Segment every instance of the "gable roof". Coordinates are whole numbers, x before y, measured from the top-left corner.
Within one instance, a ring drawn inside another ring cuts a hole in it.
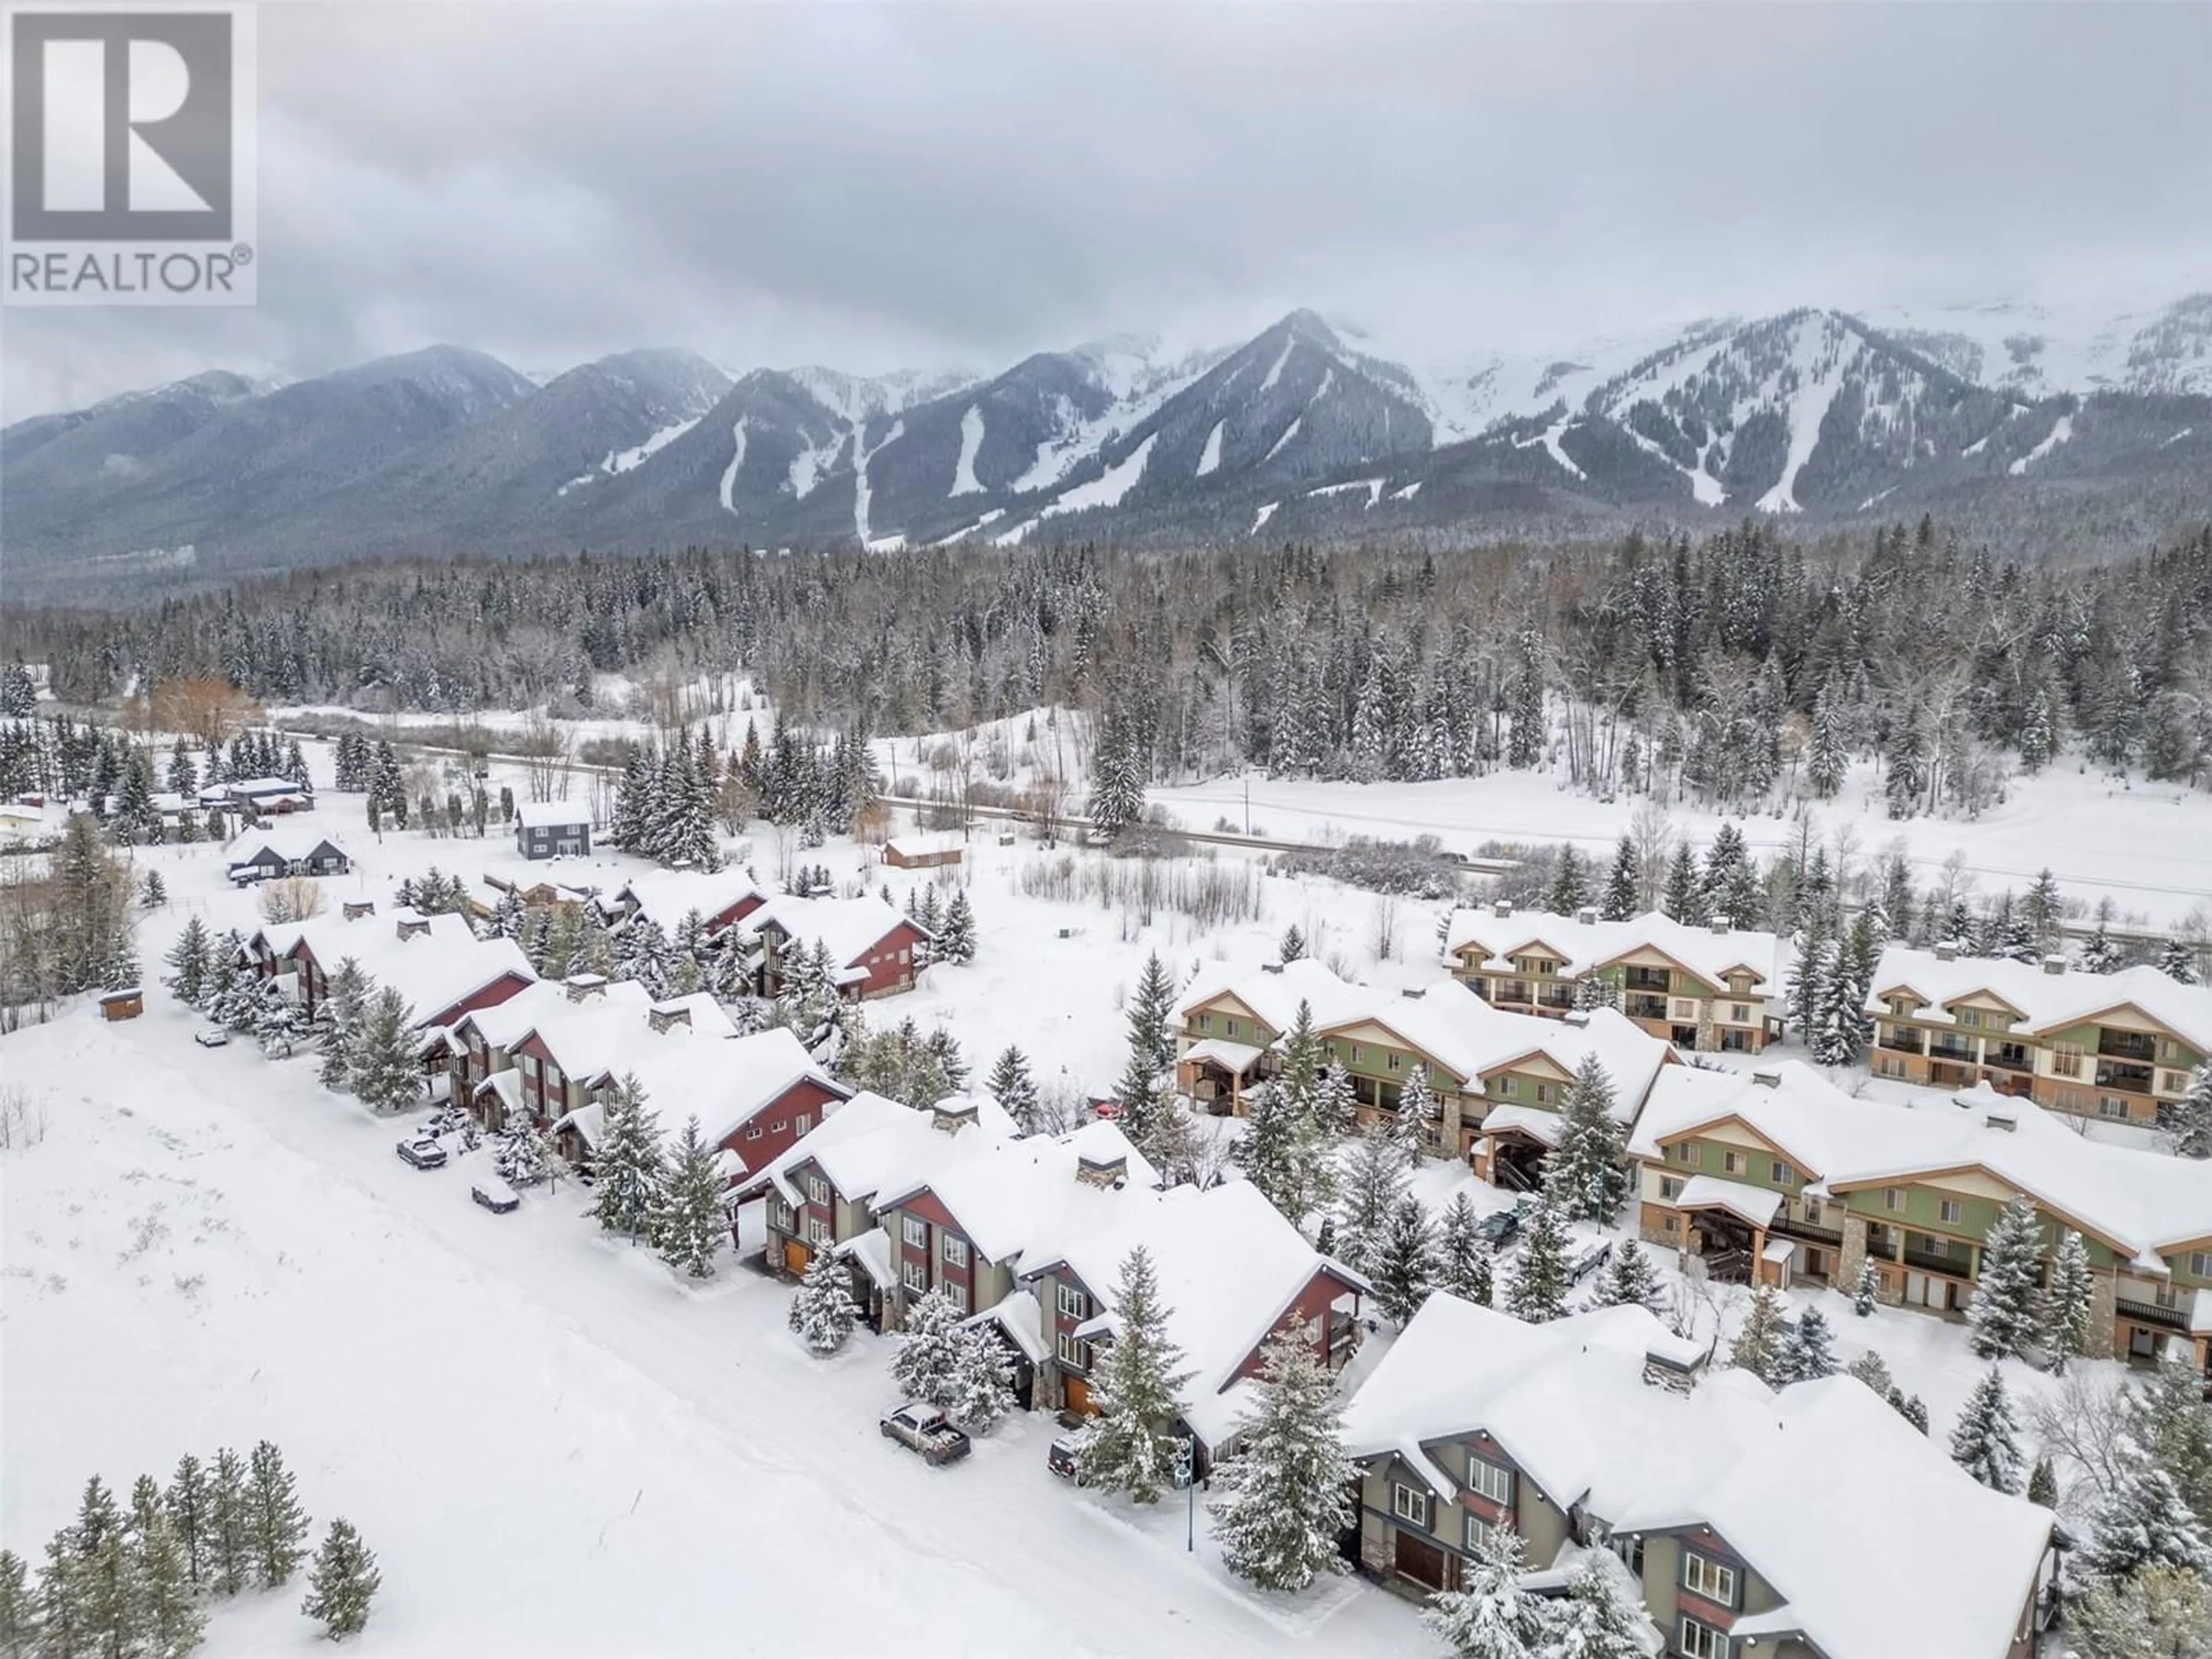
[[[637,913],[650,917],[672,936],[694,909],[704,919],[712,918],[750,899],[763,897],[761,890],[742,869],[729,867],[719,872],[661,871],[632,876],[617,890],[616,898],[632,906]]]
[[[2033,1589],[2053,1521],[2048,1510],[1980,1486],[1856,1379],[1840,1376],[1775,1391],[1746,1371],[1715,1372],[1686,1395],[1644,1381],[1645,1356],[1682,1345],[1641,1307],[1598,1310],[1537,1327],[1441,1293],[1426,1302],[1348,1405],[1343,1425],[1347,1452],[1362,1461],[1396,1455],[1449,1498],[1457,1489],[1429,1449],[1484,1431],[1562,1509],[1578,1503],[1620,1534],[1713,1528],[1783,1599],[1759,1628],[1802,1631],[1828,1659],[1883,1659],[1913,1652],[1999,1659]],[[1943,1572],[1927,1573],[1924,1540],[1946,1539]],[[1821,1486],[1820,1502],[1805,1501],[1808,1472]]]
[[[1621,921],[1588,921],[1539,911],[1515,911],[1500,917],[1493,908],[1462,908],[1452,912],[1445,939],[1445,954],[1457,956],[1472,947],[1480,951],[1480,965],[1489,971],[1511,971],[1511,957],[1540,943],[1564,957],[1563,972],[1570,978],[1584,975],[1643,949],[1656,950],[1708,983],[1724,988],[1728,973],[1741,968],[1755,975],[1752,994],[1768,997],[1780,993],[1789,953],[1787,943],[1771,932],[1730,928],[1721,932],[1680,922],[1656,910]]]
[[[538,975],[515,942],[502,939],[478,940],[462,917],[449,912],[422,919],[404,912],[408,921],[427,922],[427,929],[404,939],[399,933],[400,914],[349,920],[325,915],[305,922],[269,926],[253,936],[280,957],[310,956],[325,975],[334,975],[345,958],[351,957],[380,989],[394,988],[408,999],[413,1024],[430,1024],[454,1005],[509,975],[532,984]]]
[[[790,1204],[804,1201],[793,1174],[807,1164],[817,1167],[847,1201],[872,1201],[888,1183],[909,1184],[943,1155],[939,1148],[973,1134],[991,1138],[1013,1139],[1015,1126],[1001,1107],[988,1096],[974,1096],[978,1120],[973,1127],[951,1134],[937,1127],[937,1115],[869,1091],[861,1091],[780,1156],[757,1170],[744,1190],[747,1194],[773,1188]]]
[[[927,927],[877,897],[810,898],[786,895],[769,899],[747,918],[743,925],[756,933],[773,927],[793,940],[809,945],[819,939],[839,965],[849,968],[902,924],[911,927],[924,939],[933,937]]]
[[[1665,1144],[1734,1118],[1784,1152],[1831,1192],[1981,1170],[2011,1190],[2027,1194],[2069,1225],[2097,1237],[2150,1273],[2164,1273],[2160,1249],[2212,1233],[2212,1164],[2090,1139],[2024,1097],[1999,1096],[1985,1085],[1947,1099],[1899,1104],[1849,1097],[1803,1062],[1790,1060],[1759,1069],[1778,1079],[1771,1087],[1741,1073],[1672,1067],[1656,1083],[1630,1141],[1631,1155],[1658,1162]]]
[[[514,811],[514,821],[523,828],[590,827],[593,820],[592,811],[587,803],[556,800],[542,802],[533,801],[517,803]]]
[[[2104,975],[2073,969],[2051,974],[2040,963],[1958,956],[1948,961],[1936,952],[1893,945],[1883,949],[1864,1012],[1887,1015],[1888,998],[1908,989],[1929,1005],[1912,1018],[1939,1024],[1951,1020],[1947,1006],[1978,992],[1989,994],[2018,1011],[2026,1030],[2044,1035],[2087,1022],[2124,1006],[2130,1006],[2172,1030],[2200,1052],[2212,1053],[2212,988],[2185,986],[2147,963]]]
[[[1368,1007],[1377,996],[1365,987],[1351,985],[1316,959],[1302,958],[1255,970],[1215,967],[1201,972],[1176,1006],[1173,1016],[1179,1023],[1224,994],[1233,996],[1272,1030],[1285,1034],[1294,1026],[1299,1004],[1307,1003],[1317,1028]]]
[[[276,859],[286,863],[306,860],[325,846],[346,857],[345,848],[332,836],[309,824],[289,819],[267,828],[250,830],[233,841],[225,855],[231,866],[255,860],[264,850]]]

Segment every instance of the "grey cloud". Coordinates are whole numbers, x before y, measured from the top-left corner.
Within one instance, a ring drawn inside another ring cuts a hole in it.
[[[727,363],[1003,364],[1019,354],[1125,327],[1212,340],[1304,303],[1438,349],[1547,344],[1720,310],[2021,295],[2142,302],[2212,278],[2211,9],[2201,6],[659,6],[270,4],[262,8],[263,289],[257,312],[10,313],[1,396],[9,418],[209,366],[303,373],[435,339],[463,340],[537,371],[643,342],[690,344]]]

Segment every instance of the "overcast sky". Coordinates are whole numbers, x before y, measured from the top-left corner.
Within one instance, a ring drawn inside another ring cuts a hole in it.
[[[641,343],[690,345],[726,365],[1004,367],[1023,354],[1124,329],[1210,343],[1307,304],[1425,354],[1564,347],[1583,337],[1723,311],[2014,297],[2118,309],[2212,286],[2212,5],[1065,6],[544,4],[264,4],[260,10],[260,302],[257,310],[7,311],[0,386],[8,420],[214,366],[297,375],[440,340],[477,345],[534,373]]]

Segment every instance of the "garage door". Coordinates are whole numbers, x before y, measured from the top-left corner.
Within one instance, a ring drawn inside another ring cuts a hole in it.
[[[1065,1389],[1066,1408],[1079,1414],[1089,1415],[1092,1410],[1087,1381],[1074,1376],[1066,1379]]]
[[[1440,1547],[1401,1528],[1396,1534],[1395,1566],[1397,1573],[1435,1591],[1445,1588],[1445,1557]]]
[[[799,1240],[792,1239],[786,1242],[784,1251],[785,1264],[788,1272],[796,1274],[804,1273],[811,1261],[811,1253],[806,1245]]]

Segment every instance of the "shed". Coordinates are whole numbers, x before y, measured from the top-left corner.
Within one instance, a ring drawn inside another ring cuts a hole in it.
[[[963,849],[960,838],[947,835],[918,835],[891,838],[885,845],[885,862],[900,868],[921,868],[957,866],[963,861]]]
[[[103,1018],[109,1021],[117,1021],[138,1018],[143,1012],[143,988],[132,987],[104,993],[100,997],[99,1003]]]

